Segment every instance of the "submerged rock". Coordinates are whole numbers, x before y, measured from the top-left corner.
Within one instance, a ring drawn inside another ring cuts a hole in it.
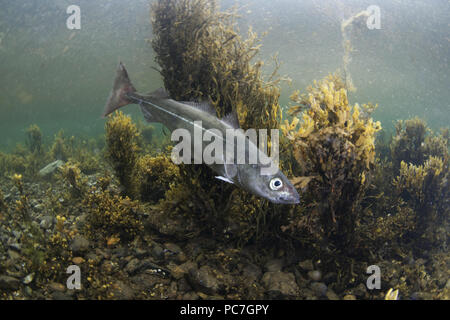
[[[280,259],[272,259],[267,262],[264,267],[266,272],[272,272],[281,271],[281,270],[283,266],[283,261]]]
[[[9,276],[4,275],[0,276],[0,290],[10,291],[14,291],[19,289],[20,284],[20,280],[16,278]]]
[[[312,260],[308,260],[310,259],[306,260],[305,260],[298,263],[299,267],[304,270],[307,271],[312,271],[314,268]]]
[[[328,289],[326,285],[324,283],[320,282],[313,282],[310,287],[312,291],[317,295],[315,296],[321,297],[326,295]]]
[[[284,297],[292,297],[297,295],[298,291],[298,287],[296,283],[294,274],[279,271],[273,272],[269,272],[264,273],[262,280],[267,292],[270,296],[279,297],[279,296]]]
[[[76,236],[73,241],[71,245],[71,249],[73,252],[74,253],[81,253],[87,251],[89,248],[89,241],[85,238],[81,236]]]
[[[215,276],[211,267],[207,266],[203,266],[199,269],[193,268],[190,270],[188,275],[189,281],[193,287],[200,291],[202,291],[209,295],[213,295],[218,291],[219,287],[219,283]]]
[[[51,228],[53,224],[54,220],[55,219],[51,216],[48,216],[48,215],[42,218],[40,222],[40,227],[46,230],[47,229]]]
[[[318,270],[308,271],[308,276],[311,280],[316,281],[320,281],[322,277],[322,273]]]
[[[60,167],[64,165],[64,161],[60,160],[57,160],[49,164],[43,168],[38,172],[38,175],[41,177],[46,177],[50,176]]]

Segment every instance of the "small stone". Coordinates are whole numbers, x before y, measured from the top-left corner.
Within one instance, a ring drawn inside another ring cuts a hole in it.
[[[31,297],[33,293],[33,290],[28,286],[25,287],[25,292],[27,296]]]
[[[325,284],[329,285],[337,281],[337,273],[333,272],[331,272],[324,275],[322,280]]]
[[[181,263],[183,263],[187,261],[187,257],[186,256],[179,246],[173,243],[165,243],[164,245],[165,249],[163,250],[167,258],[173,258],[176,262]]]
[[[198,294],[192,291],[190,292],[188,292],[183,295],[183,300],[197,300],[199,299],[199,295],[196,295]]]
[[[36,212],[40,212],[44,209],[44,205],[40,203],[36,204],[33,208]]]
[[[153,257],[158,260],[160,260],[164,259],[164,251],[162,247],[163,246],[161,246],[155,242],[152,246],[150,252]]]
[[[148,255],[148,251],[144,249],[140,248],[136,248],[135,251],[135,256],[138,258],[143,258]]]
[[[356,297],[357,296],[351,295],[346,295],[342,298],[345,300],[357,300]]]
[[[208,266],[203,266],[199,269],[195,268],[190,269],[189,274],[188,272],[189,281],[192,285],[196,289],[205,293],[211,295],[215,294],[219,288],[219,284],[217,279],[215,276],[212,268]]]
[[[352,293],[356,296],[360,298],[364,298],[367,294],[367,290],[365,285],[361,283],[362,284],[360,284],[352,290]]]
[[[165,243],[164,246],[170,253],[176,254],[182,251],[180,247],[177,245],[173,243]]]
[[[325,296],[327,292],[328,288],[327,287],[324,283],[320,282],[313,282],[310,287],[313,292],[319,297]]]
[[[281,271],[283,266],[283,261],[280,259],[271,259],[273,260],[269,260],[265,265],[264,268],[266,272],[272,272]]]
[[[322,277],[322,273],[318,270],[312,270],[314,271],[309,271],[308,273],[308,277],[312,280],[318,282],[316,281],[320,281]]]
[[[447,289],[450,289],[450,279],[448,279],[445,285],[446,290]]]
[[[81,257],[74,257],[72,260],[73,263],[77,265],[81,264],[86,261]]]
[[[78,236],[80,235],[76,236],[72,242],[71,246],[71,250],[75,253],[81,253],[87,251],[89,248],[89,241],[85,238],[82,236]]]
[[[259,280],[261,278],[262,274],[261,269],[257,266],[253,264],[250,263],[244,267],[243,270],[243,275],[248,282],[255,282]]]
[[[328,289],[326,293],[326,298],[327,296],[328,300],[340,300],[339,297],[332,289]]]
[[[52,299],[55,300],[74,300],[69,295],[63,292],[57,291],[56,291],[52,293]]]
[[[314,270],[314,268],[312,260],[305,260],[298,263],[298,264],[300,268],[306,271],[310,271]]]
[[[45,177],[50,176],[60,167],[64,165],[64,161],[60,160],[57,160],[49,164],[43,168],[38,172],[38,175],[41,177]]]
[[[130,274],[132,275],[136,273],[138,270],[140,266],[140,261],[136,258],[134,258],[127,264],[124,270]]]
[[[278,271],[274,272],[267,272],[262,276],[262,281],[269,295],[277,297],[281,295],[283,297],[296,296],[298,291],[298,287],[296,283],[294,274]]]
[[[0,288],[1,290],[10,291],[14,291],[19,289],[20,285],[20,280],[11,276],[1,275],[0,278]]]
[[[30,274],[25,277],[24,278],[22,282],[25,284],[28,284],[32,282],[34,278],[34,273],[32,273]]]
[[[169,265],[167,266],[170,271],[172,276],[176,279],[178,280],[184,277],[184,276],[187,272],[181,267],[178,265],[172,264],[174,263],[169,263]]]
[[[65,286],[59,283],[53,282],[51,282],[48,287],[53,291],[64,292],[66,288]]]
[[[116,299],[129,300],[130,300],[134,298],[134,293],[132,289],[125,283],[122,281],[118,280],[113,284],[111,292]]]
[[[40,226],[41,228],[45,230],[46,230],[52,227],[54,220],[55,219],[51,216],[45,216],[41,219]]]
[[[21,245],[18,243],[11,243],[10,245],[9,243],[9,248],[18,252],[20,252],[21,248]]]

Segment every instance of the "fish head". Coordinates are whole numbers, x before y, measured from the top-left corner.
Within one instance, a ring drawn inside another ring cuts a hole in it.
[[[239,172],[240,182],[247,190],[256,195],[263,197],[273,203],[282,204],[296,204],[300,203],[300,197],[296,189],[285,175],[279,170],[274,174],[261,174],[261,168],[257,165],[251,165],[243,167]]]

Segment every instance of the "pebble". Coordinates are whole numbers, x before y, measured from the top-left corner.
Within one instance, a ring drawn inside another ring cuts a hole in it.
[[[283,266],[283,261],[280,259],[271,259],[273,260],[269,260],[264,266],[265,271],[268,272],[272,272],[281,271]]]
[[[45,216],[41,219],[40,226],[42,229],[46,230],[52,227],[54,220],[55,219],[51,216],[47,216],[49,215]]]
[[[57,160],[49,164],[43,168],[38,172],[38,175],[41,177],[46,177],[51,175],[60,167],[64,165],[64,161],[60,160]]]
[[[155,259],[160,260],[164,259],[164,252],[163,247],[156,243],[153,243],[153,244],[150,251],[151,254]]]
[[[87,251],[89,248],[89,241],[85,238],[83,236],[77,235],[73,240],[71,245],[71,249],[73,252],[74,253],[81,253]]]
[[[339,297],[332,289],[328,289],[326,293],[326,298],[327,296],[328,300],[340,300]]]
[[[199,296],[196,292],[190,291],[192,292],[188,292],[183,295],[183,300],[198,300],[200,297]]]
[[[32,273],[28,275],[23,279],[22,283],[23,282],[25,284],[29,284],[33,281],[34,277],[34,273]]]
[[[82,264],[85,260],[81,257],[74,257],[72,260],[73,263],[77,265]]]
[[[346,295],[342,298],[345,300],[357,300],[356,297],[357,296],[351,295]]]
[[[1,290],[10,291],[14,291],[19,289],[20,285],[20,280],[11,276],[1,275],[0,278],[0,288]]]
[[[136,273],[140,267],[140,261],[136,258],[135,258],[130,261],[129,262],[126,266],[124,270],[130,274],[132,275]]]
[[[314,268],[312,260],[305,260],[298,263],[298,264],[300,268],[307,271],[311,271],[315,269]]]
[[[312,280],[318,282],[316,281],[320,281],[322,277],[322,273],[318,270],[312,270],[314,271],[309,271],[308,273],[308,277]]]
[[[53,291],[64,292],[66,288],[65,286],[59,283],[53,282],[51,282],[48,287]]]
[[[189,281],[193,287],[200,291],[210,295],[217,293],[219,286],[219,282],[215,276],[212,268],[208,266],[202,266],[200,269],[194,268],[191,269],[188,274]]]
[[[327,292],[328,288],[327,287],[324,283],[320,282],[313,282],[310,286],[311,290],[319,297],[325,296]]]
[[[262,280],[264,286],[270,295],[276,294],[274,295],[276,296],[280,295],[284,297],[293,296],[297,295],[298,287],[296,283],[294,273],[289,273],[278,271],[275,272],[267,272],[263,275]]]
[[[258,281],[261,277],[262,276],[262,272],[260,268],[257,266],[253,264],[249,263],[243,269],[243,275],[248,282],[254,282]]]

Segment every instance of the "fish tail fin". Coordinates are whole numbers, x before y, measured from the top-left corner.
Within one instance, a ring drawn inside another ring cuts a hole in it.
[[[102,116],[105,117],[119,108],[132,103],[127,94],[137,92],[130,80],[126,69],[122,62],[120,61],[116,72],[116,76],[114,81],[113,88],[109,96]]]

